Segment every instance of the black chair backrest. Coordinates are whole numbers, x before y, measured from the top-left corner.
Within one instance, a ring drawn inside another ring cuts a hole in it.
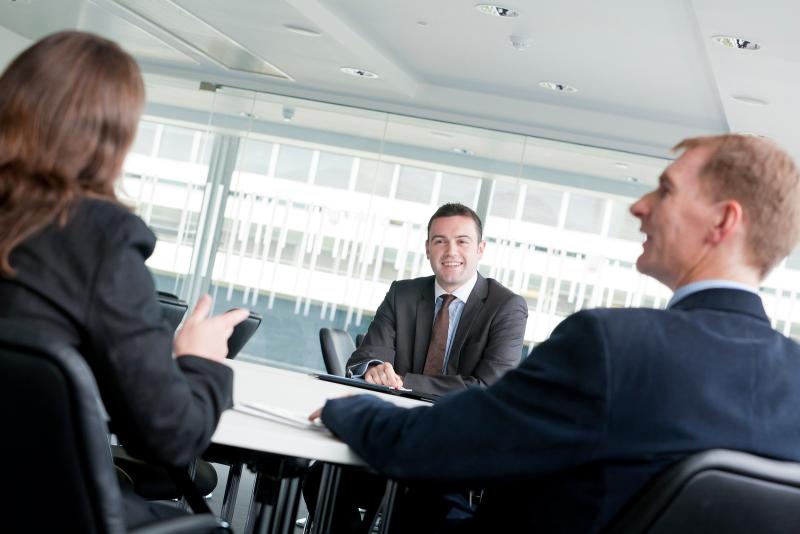
[[[3,461],[1,498],[5,511],[1,529],[6,532],[60,532],[113,533],[125,531],[122,502],[107,440],[105,416],[93,376],[84,359],[71,347],[53,342],[13,321],[0,321],[0,402],[4,435],[0,443],[0,457]]]
[[[177,330],[188,308],[188,304],[173,294],[161,291],[157,291],[157,299],[164,313],[164,317],[170,325],[173,331]]]
[[[624,509],[616,520],[606,530],[606,534],[658,534],[679,533],[774,534],[800,531],[800,464],[766,459],[742,452],[718,449],[696,454],[680,462],[661,475]]]
[[[326,371],[329,374],[340,376],[345,376],[345,363],[356,348],[350,335],[345,330],[326,328],[322,328],[319,333],[321,348]]]
[[[262,317],[258,312],[250,311],[249,316],[243,321],[237,325],[228,340],[228,353],[227,358],[231,359],[235,358],[242,349],[255,333],[258,329],[262,321]]]

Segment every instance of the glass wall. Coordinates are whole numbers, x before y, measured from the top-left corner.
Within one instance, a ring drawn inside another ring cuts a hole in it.
[[[634,263],[641,250],[638,223],[627,211],[631,201],[653,187],[667,161],[530,137],[227,88],[204,92],[166,78],[148,79],[148,108],[126,166],[121,193],[158,235],[158,246],[149,263],[159,287],[193,302],[202,291],[213,294],[217,312],[241,305],[261,312],[265,321],[241,357],[304,369],[323,369],[317,333],[321,327],[346,328],[353,336],[365,330],[392,280],[432,274],[424,253],[427,219],[444,202],[459,201],[475,209],[484,218],[487,247],[479,269],[525,297],[529,306],[526,345],[543,341],[563,318],[577,310],[597,306],[665,306],[671,292],[636,271]],[[795,253],[769,277],[761,291],[774,325],[789,335],[800,336],[800,308],[792,282],[797,280],[800,254]]]

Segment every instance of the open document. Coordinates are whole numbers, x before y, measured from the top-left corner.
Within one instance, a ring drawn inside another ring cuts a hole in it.
[[[285,409],[273,407],[251,402],[239,402],[234,405],[233,410],[269,420],[281,423],[298,428],[326,431],[326,427],[322,424],[321,420],[309,421],[306,416]]]

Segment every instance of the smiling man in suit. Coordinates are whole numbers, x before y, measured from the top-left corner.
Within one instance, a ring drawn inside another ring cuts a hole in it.
[[[375,384],[408,388],[428,394],[439,395],[468,388],[491,385],[520,362],[527,317],[526,301],[494,280],[485,278],[476,271],[487,242],[483,241],[481,220],[472,209],[457,203],[449,203],[440,207],[429,219],[425,251],[435,275],[392,283],[363,341],[347,362],[348,374]],[[364,472],[348,470],[342,475],[336,512],[333,519],[332,532],[364,532],[367,527],[356,511],[360,507],[372,512],[377,508],[385,484],[384,479]],[[453,508],[469,514],[469,505],[463,493],[442,494],[417,489],[407,492],[398,502],[398,509],[413,509],[418,524],[426,522],[426,517],[442,518]],[[304,483],[303,492],[310,511],[315,508],[321,470],[314,467]]]
[[[685,140],[675,148],[684,152],[660,176],[658,188],[632,204],[631,213],[639,219],[646,238],[636,268],[675,290],[666,310],[636,308],[583,310],[569,317],[517,367],[492,386],[447,396],[433,406],[406,410],[367,395],[328,401],[321,413],[323,423],[375,469],[396,479],[442,483],[471,483],[486,486],[485,496],[470,526],[475,531],[597,532],[607,525],[627,501],[666,467],[692,453],[713,448],[737,449],[775,458],[800,460],[800,432],[796,408],[800,403],[800,346],[771,328],[757,291],[762,280],[796,245],[800,231],[800,176],[791,158],[770,141],[746,136],[726,135]]]
[[[405,388],[438,395],[472,386],[485,386],[493,384],[507,371],[516,366],[520,360],[527,317],[527,306],[523,298],[515,294],[495,280],[485,278],[478,273],[477,268],[486,244],[482,237],[482,222],[474,211],[460,204],[450,203],[440,207],[429,220],[425,248],[434,276],[393,282],[385,298],[379,307],[363,341],[347,362],[348,372],[355,377],[363,377],[367,382]]]

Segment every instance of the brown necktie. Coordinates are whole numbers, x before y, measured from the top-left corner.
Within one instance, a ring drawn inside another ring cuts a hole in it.
[[[449,305],[456,297],[451,294],[441,294],[442,304],[435,318],[426,358],[423,375],[441,375],[443,371],[449,324]]]

